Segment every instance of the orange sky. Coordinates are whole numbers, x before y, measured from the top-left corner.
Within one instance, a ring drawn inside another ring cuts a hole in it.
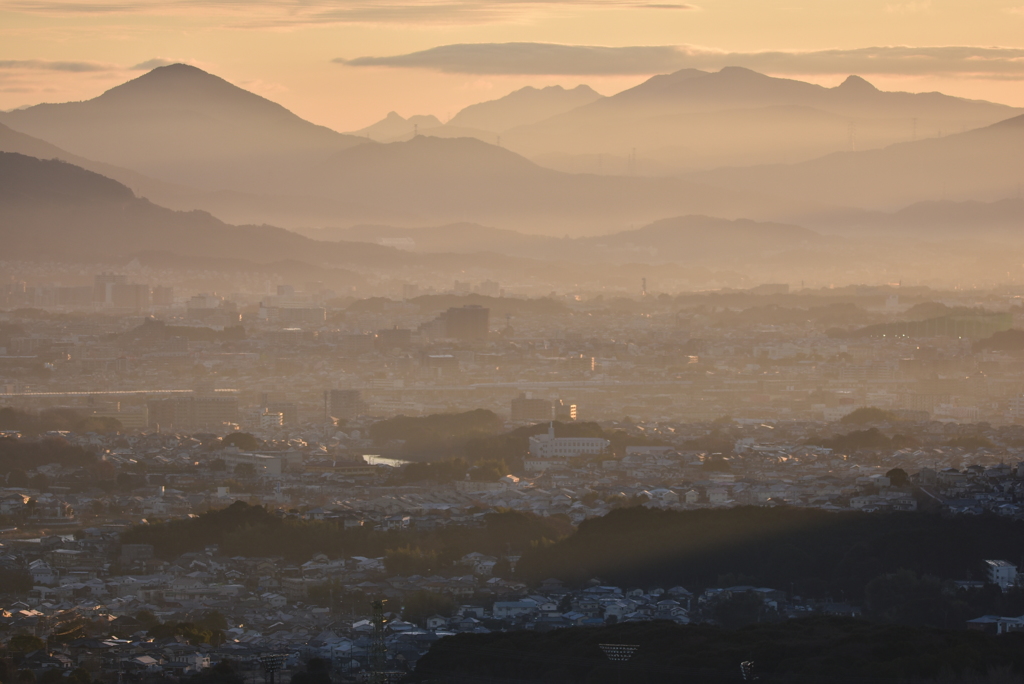
[[[443,119],[467,104],[498,97],[524,85],[587,84],[608,95],[643,80],[647,73],[517,74],[443,73],[430,68],[352,67],[331,60],[404,54],[450,44],[528,42],[599,46],[695,46],[699,52],[720,51],[732,54],[721,59],[771,73],[757,54],[767,51],[788,53],[782,74],[833,86],[854,70],[885,90],[932,90],[1024,106],[1024,0],[858,0],[696,0],[692,2],[625,0],[528,1],[524,0],[295,0],[264,2],[177,0],[0,0],[0,110],[36,103],[86,99],[138,75],[154,60],[187,61],[282,104],[305,118],[343,131],[367,126],[393,109],[403,115],[434,114]],[[927,49],[922,54],[846,57],[848,51],[875,46],[908,46]],[[1004,48],[982,54],[927,51],[949,46]]]

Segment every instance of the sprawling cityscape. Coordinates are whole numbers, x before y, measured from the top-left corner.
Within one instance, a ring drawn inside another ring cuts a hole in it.
[[[612,684],[681,681],[709,684],[1024,684],[1024,81],[1023,10],[1009,0],[819,3],[737,0],[654,3],[638,0],[310,0],[301,2],[0,0],[0,684]]]

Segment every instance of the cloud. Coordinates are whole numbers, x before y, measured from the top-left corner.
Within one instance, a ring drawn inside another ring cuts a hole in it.
[[[79,14],[186,14],[204,18],[229,16],[235,19],[234,27],[260,28],[326,24],[414,24],[419,23],[452,24],[482,23],[521,18],[532,14],[570,9],[622,9],[675,10],[696,9],[692,5],[681,3],[653,3],[642,0],[299,0],[142,0],[130,2],[80,0],[0,0],[0,9],[27,13],[68,15]]]
[[[160,58],[153,58],[128,67],[112,64],[83,61],[55,61],[30,59],[32,60],[0,60],[0,70],[43,71],[53,71],[79,73],[96,72],[146,71],[180,62],[181,60],[171,60]]]
[[[167,66],[172,64],[179,63],[173,60],[169,60],[161,58],[154,58],[142,62],[131,67],[129,70],[135,71],[139,71],[143,70],[148,71],[160,67]]]
[[[452,73],[487,74],[561,74],[583,75],[606,74],[647,74],[680,69],[681,50],[672,46],[602,47],[531,43],[504,43],[500,44],[462,44],[442,46],[410,54],[387,57],[363,57],[347,60],[339,58],[334,62],[357,67],[373,66],[419,68]]]
[[[597,47],[534,43],[483,43],[447,45],[403,55],[332,60],[337,63],[355,67],[387,67],[418,68],[449,73],[527,75],[639,75],[671,72],[686,68],[717,70],[727,66],[740,66],[775,75],[831,75],[835,74],[971,76],[1005,80],[1024,80],[1024,49],[993,47],[912,47],[894,46],[839,50],[808,51],[732,52],[686,46]]]
[[[118,68],[109,65],[92,62],[78,61],[19,60],[0,60],[0,69],[8,69],[74,72],[78,73],[87,72],[100,72],[113,70]]]

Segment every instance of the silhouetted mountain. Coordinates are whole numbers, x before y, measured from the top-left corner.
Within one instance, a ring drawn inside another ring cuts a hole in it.
[[[925,200],[992,201],[1018,195],[1024,176],[1024,116],[1018,116],[987,127],[953,135],[893,145],[884,149],[859,152],[838,153],[800,164],[724,169],[691,175],[692,179],[734,189],[748,189],[797,200],[811,198],[832,205],[891,211]]]
[[[635,231],[625,231],[607,235],[577,239],[573,252],[588,254],[594,261],[632,261],[650,263],[697,263],[714,258],[717,262],[746,259],[760,255],[812,245],[821,239],[817,233],[799,226],[775,223],[761,223],[743,219],[733,221],[705,216],[685,216],[660,220]]]
[[[939,132],[949,133],[992,124],[1022,111],[1007,106],[928,93],[916,94],[880,91],[860,77],[852,76],[836,88],[828,88],[795,80],[770,77],[736,66],[713,73],[690,70],[654,77],[633,88],[535,124],[508,130],[503,139],[509,147],[531,157],[559,153],[563,155],[624,154],[635,148],[641,171],[647,172],[668,165],[682,170],[729,165],[802,161],[840,150],[875,148]],[[646,159],[652,170],[642,166]]]
[[[196,68],[181,64],[159,68],[84,102],[45,104],[0,114],[0,121],[17,131],[43,139],[79,156],[128,168],[155,178],[205,189],[271,190],[281,178],[343,149],[367,142],[305,121],[279,105]]]
[[[256,263],[292,259],[314,264],[340,264],[392,260],[402,255],[396,250],[359,243],[322,243],[273,226],[230,226],[203,212],[176,212],[135,197],[131,190],[111,179],[59,160],[42,160],[19,154],[0,152],[0,239],[6,256],[13,258],[57,257],[96,258],[120,257],[146,251],[165,252],[211,258],[248,260]]]
[[[532,124],[601,99],[604,97],[584,84],[568,90],[556,85],[539,89],[528,86],[499,99],[467,106],[447,123],[452,126],[480,129],[499,133],[515,127]]]
[[[696,213],[734,217],[746,215],[763,216],[792,209],[754,193],[738,194],[727,189],[715,190],[670,178],[612,177],[567,174],[543,168],[512,152],[471,138],[446,139],[421,135],[409,141],[384,145],[365,145],[345,150],[303,175],[297,174],[281,187],[282,194],[323,196],[351,208],[347,213],[339,213],[331,223],[382,223],[405,225],[458,222],[530,227],[531,231],[561,234],[599,233],[656,220],[666,216]]]
[[[132,259],[154,268],[167,268],[268,273],[299,279],[303,273],[334,287],[349,287],[360,279],[357,272],[379,277],[406,278],[412,269],[426,278],[450,278],[451,273],[471,273],[474,278],[528,279],[551,272],[550,262],[492,254],[412,254],[388,247],[358,242],[320,242],[270,225],[228,225],[202,211],[176,212],[135,197],[127,187],[100,175],[59,160],[43,160],[19,154],[0,152],[0,240],[5,258],[80,263],[125,263]],[[601,274],[602,281],[615,287],[639,279],[638,270],[621,269],[613,273]],[[588,276],[591,267],[567,265],[558,273],[571,283]],[[707,277],[710,272],[705,268],[696,276]]]
[[[444,125],[434,115],[413,115],[406,119],[392,111],[385,118],[370,126],[351,133],[356,136],[365,137],[377,141],[387,142],[400,137],[414,134],[417,130],[421,132],[440,127]]]
[[[1024,239],[1024,234],[1020,230],[1024,225],[1024,198],[1014,197],[991,202],[938,200],[918,202],[892,213],[862,210],[848,210],[807,218],[818,228],[849,232],[869,232],[874,231],[920,237],[968,237],[964,227],[970,227],[970,236],[975,238],[994,237],[1001,239]]]
[[[192,189],[153,179],[138,172],[75,155],[45,141],[20,133],[0,123],[0,152],[11,152],[44,159],[59,159],[110,178],[130,187],[138,195],[152,198],[163,203],[170,198],[180,199],[194,198],[200,193]],[[185,200],[191,209],[194,205],[192,201]]]
[[[327,228],[298,231],[317,240],[333,240],[366,242],[395,247],[408,251],[441,253],[446,252],[466,253],[490,251],[506,254],[516,254],[531,252],[560,240],[556,238],[526,234],[511,230],[494,228],[472,223],[457,223],[434,227],[412,228],[377,225],[358,225],[347,228]],[[544,258],[544,253],[538,253],[537,258]]]
[[[421,252],[489,252],[563,263],[697,263],[710,260],[717,264],[730,263],[738,259],[759,258],[822,243],[820,234],[798,226],[773,223],[760,223],[743,219],[734,221],[703,216],[685,216],[660,220],[639,229],[583,238],[558,238],[526,234],[465,223],[423,228],[402,228],[363,225],[345,229],[324,229],[306,232],[317,239],[338,239],[367,242]]]

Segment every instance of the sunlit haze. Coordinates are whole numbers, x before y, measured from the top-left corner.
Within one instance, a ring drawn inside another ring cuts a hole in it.
[[[580,75],[559,73],[560,65],[551,64],[551,74],[443,74],[428,68],[349,67],[331,60],[401,55],[451,44],[529,42],[585,46],[682,46],[729,55],[719,62],[833,86],[855,72],[884,90],[937,91],[1024,106],[1024,65],[1019,50],[1024,29],[1024,6],[1015,0],[885,0],[804,2],[729,0],[661,4],[629,1],[487,2],[472,0],[438,3],[423,0],[367,2],[321,0],[313,2],[99,2],[71,0],[44,2],[0,1],[0,109],[90,98],[134,74],[133,67],[159,60],[189,62],[280,103],[307,119],[342,131],[362,128],[393,110],[402,115],[431,114],[443,119],[475,101],[497,98],[525,85],[587,84],[608,96],[660,71],[656,69],[623,75],[596,72]],[[895,46],[922,48],[922,55],[879,59],[875,67],[862,61],[815,57],[814,52]],[[969,69],[956,68],[932,53],[947,47],[1005,49],[969,59]],[[757,52],[794,53],[797,57],[783,69],[763,68]]]
[[[0,0],[0,684],[907,684],[1024,684],[1024,0]]]

